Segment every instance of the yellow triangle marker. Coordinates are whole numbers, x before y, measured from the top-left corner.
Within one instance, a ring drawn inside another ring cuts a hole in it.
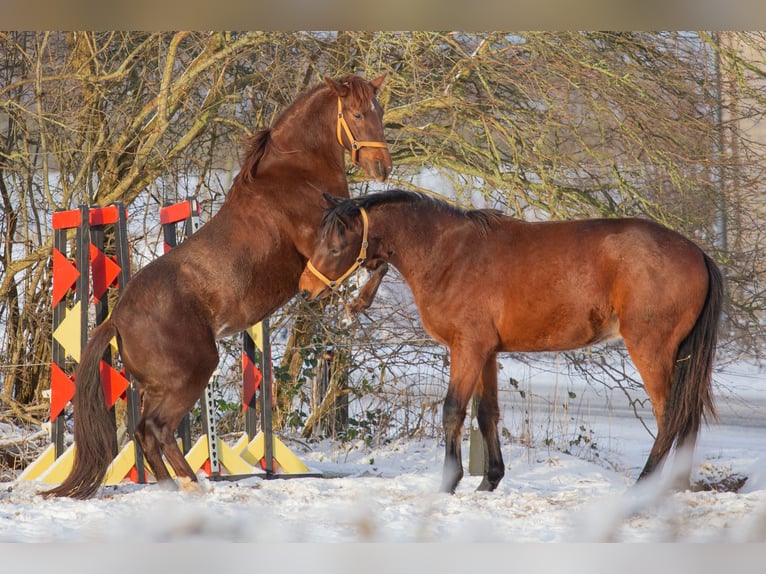
[[[111,353],[113,357],[117,356],[119,352],[119,349],[116,336],[110,340]],[[109,311],[106,319],[104,320],[109,320],[111,317],[112,309],[109,309]]]
[[[81,331],[81,302],[79,301],[70,309],[66,309],[65,316],[57,328],[53,331],[53,337],[64,349],[66,354],[71,356],[76,362],[80,363]]]
[[[257,348],[263,353],[263,323],[259,322],[246,330],[246,331],[254,342]]]

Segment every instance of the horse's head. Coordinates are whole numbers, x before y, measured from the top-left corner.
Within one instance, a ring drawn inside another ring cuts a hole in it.
[[[336,128],[336,138],[339,144],[350,151],[353,163],[362,166],[368,177],[380,181],[385,181],[392,170],[392,160],[386,143],[382,121],[383,111],[375,96],[386,78],[386,73],[368,82],[356,76],[350,76],[339,80],[325,78],[327,83],[337,96],[338,113]]]
[[[327,295],[338,287],[360,266],[366,263],[368,244],[368,222],[365,210],[355,207],[351,201],[338,198],[325,194],[325,198],[332,206],[325,215],[319,231],[317,243],[309,261],[300,278],[298,290],[307,292],[311,299]]]

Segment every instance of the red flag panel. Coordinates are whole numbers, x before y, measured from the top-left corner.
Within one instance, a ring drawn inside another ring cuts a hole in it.
[[[52,225],[53,229],[66,229],[79,227],[81,223],[81,214],[79,210],[70,210],[66,211],[55,212],[52,217]]]
[[[116,223],[119,215],[118,209],[116,205],[94,208],[90,208],[89,213],[89,224],[92,226],[96,226]]]
[[[245,353],[242,354],[243,374],[243,410],[254,402],[256,392],[259,387],[263,377],[260,371]]]
[[[185,220],[191,216],[191,206],[189,201],[184,201],[161,208],[160,213],[160,221],[162,225],[170,223],[174,223]]]

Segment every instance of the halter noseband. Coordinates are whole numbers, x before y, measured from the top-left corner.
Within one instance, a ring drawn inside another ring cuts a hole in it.
[[[343,147],[345,147],[342,137],[342,128],[345,133],[348,140],[351,144],[351,158],[354,165],[357,165],[357,158],[359,149],[363,147],[373,147],[386,148],[387,144],[384,142],[362,141],[357,141],[354,137],[343,115],[342,108],[342,101],[340,97],[338,97],[338,105],[337,126],[336,133],[339,144]]]
[[[359,208],[363,224],[363,231],[361,244],[359,254],[355,261],[347,271],[336,280],[331,280],[313,266],[310,260],[306,264],[306,268],[333,291],[341,284],[366,260],[368,243],[368,219],[367,214],[364,208]]]

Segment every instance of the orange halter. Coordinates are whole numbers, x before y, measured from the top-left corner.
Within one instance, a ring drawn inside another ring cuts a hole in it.
[[[340,97],[338,97],[338,111],[337,128],[336,132],[338,141],[341,146],[345,148],[342,137],[342,128],[348,140],[351,144],[351,158],[354,165],[358,165],[357,158],[359,149],[363,147],[370,147],[387,148],[386,142],[361,141],[357,141],[354,137],[342,113],[342,101]]]
[[[347,271],[336,280],[331,280],[318,270],[314,266],[311,261],[307,261],[306,268],[333,291],[341,284],[365,261],[368,244],[368,219],[367,214],[364,208],[359,208],[363,224],[363,234],[359,254],[355,261]]]

